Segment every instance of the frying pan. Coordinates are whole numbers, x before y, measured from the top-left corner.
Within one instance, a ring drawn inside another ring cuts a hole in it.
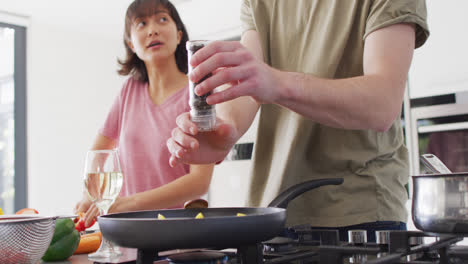
[[[257,207],[217,208],[189,209],[175,209],[131,212],[111,214],[98,217],[99,225],[103,235],[109,240],[123,247],[138,248],[139,252],[157,252],[171,249],[202,248],[214,247],[219,248],[228,248],[252,244],[270,239],[278,235],[284,227],[286,219],[286,208],[289,202],[299,195],[309,190],[326,185],[338,185],[344,183],[342,178],[325,179],[313,180],[298,184],[284,191],[265,208]],[[205,217],[201,219],[195,219],[196,215],[201,212]],[[161,220],[157,219],[157,214],[161,214],[167,219]],[[247,216],[237,216],[238,212]]]

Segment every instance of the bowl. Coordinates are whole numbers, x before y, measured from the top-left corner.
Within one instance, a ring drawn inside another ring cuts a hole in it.
[[[1,263],[9,264],[28,263],[37,263],[45,253],[49,246],[55,230],[56,221],[57,217],[48,217],[33,215],[4,215],[0,217],[0,249]]]

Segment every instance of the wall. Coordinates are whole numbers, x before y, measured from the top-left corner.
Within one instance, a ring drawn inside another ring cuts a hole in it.
[[[123,54],[122,36],[124,15],[127,7],[131,0],[107,0],[103,1],[85,0],[80,1],[58,0],[0,0],[0,22],[21,23],[25,21],[28,27],[27,57],[28,129],[28,205],[37,209],[43,214],[71,213],[74,205],[81,198],[82,184],[82,175],[85,153],[89,149],[100,126],[114,98],[120,89],[123,79],[116,74],[117,64],[115,59]],[[224,39],[239,35],[238,19],[240,4],[240,0],[198,0],[190,1],[174,0],[176,5],[187,27],[191,38]],[[214,12],[210,10],[229,10],[226,12]]]
[[[176,5],[189,33],[191,39],[202,39],[215,40],[228,39],[240,36],[241,32],[240,25],[240,14],[241,0],[193,0],[191,1],[182,1]]]
[[[81,197],[82,185],[82,174],[85,153],[90,146],[102,121],[121,85],[122,79],[116,73],[116,57],[122,53],[121,41],[123,22],[123,16],[128,1],[113,2],[112,6],[96,1],[49,1],[18,0],[14,1],[0,1],[0,11],[5,15],[21,17],[28,22],[27,63],[28,169],[29,206],[38,209],[42,214],[71,213],[74,205]],[[90,8],[96,12],[87,12]]]
[[[468,24],[468,17],[465,10],[468,10],[468,1],[457,0],[449,3],[442,1],[426,1],[428,12],[428,21],[431,34],[426,44],[415,52],[409,77],[410,97],[414,98],[430,96],[451,93],[464,92],[468,91],[468,49],[468,36],[465,32]]]

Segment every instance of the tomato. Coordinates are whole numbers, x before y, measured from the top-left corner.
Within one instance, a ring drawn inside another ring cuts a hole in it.
[[[84,221],[80,220],[75,224],[75,229],[79,232],[85,231],[86,228],[84,224]]]
[[[24,208],[16,212],[17,215],[24,214],[38,214],[40,213],[36,210],[31,208]]]
[[[79,212],[77,217],[73,219],[73,221],[75,224],[79,222],[79,220],[85,216],[85,213],[81,212]]]
[[[75,227],[75,229],[79,232],[85,231],[85,229],[90,227],[93,226],[96,221],[96,219],[93,219],[93,220],[89,226],[85,226],[84,218],[85,214],[86,213],[81,212],[79,214],[78,212],[78,217],[74,219]]]

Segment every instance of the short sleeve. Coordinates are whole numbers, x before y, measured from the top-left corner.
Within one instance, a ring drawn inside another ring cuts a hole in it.
[[[367,20],[364,39],[371,33],[376,30],[392,25],[402,23],[413,23],[416,27],[416,40],[415,47],[417,48],[423,45],[429,36],[429,31],[427,23],[427,12],[425,0],[373,0]]]
[[[242,33],[243,33],[249,30],[256,30],[255,22],[254,21],[251,7],[250,0],[242,0],[241,8],[241,12],[240,16]]]
[[[99,133],[105,136],[114,140],[118,140],[120,132],[121,116],[124,98],[127,89],[128,89],[131,78],[129,78],[125,83],[119,95],[115,99],[108,114],[102,127],[100,128]]]

